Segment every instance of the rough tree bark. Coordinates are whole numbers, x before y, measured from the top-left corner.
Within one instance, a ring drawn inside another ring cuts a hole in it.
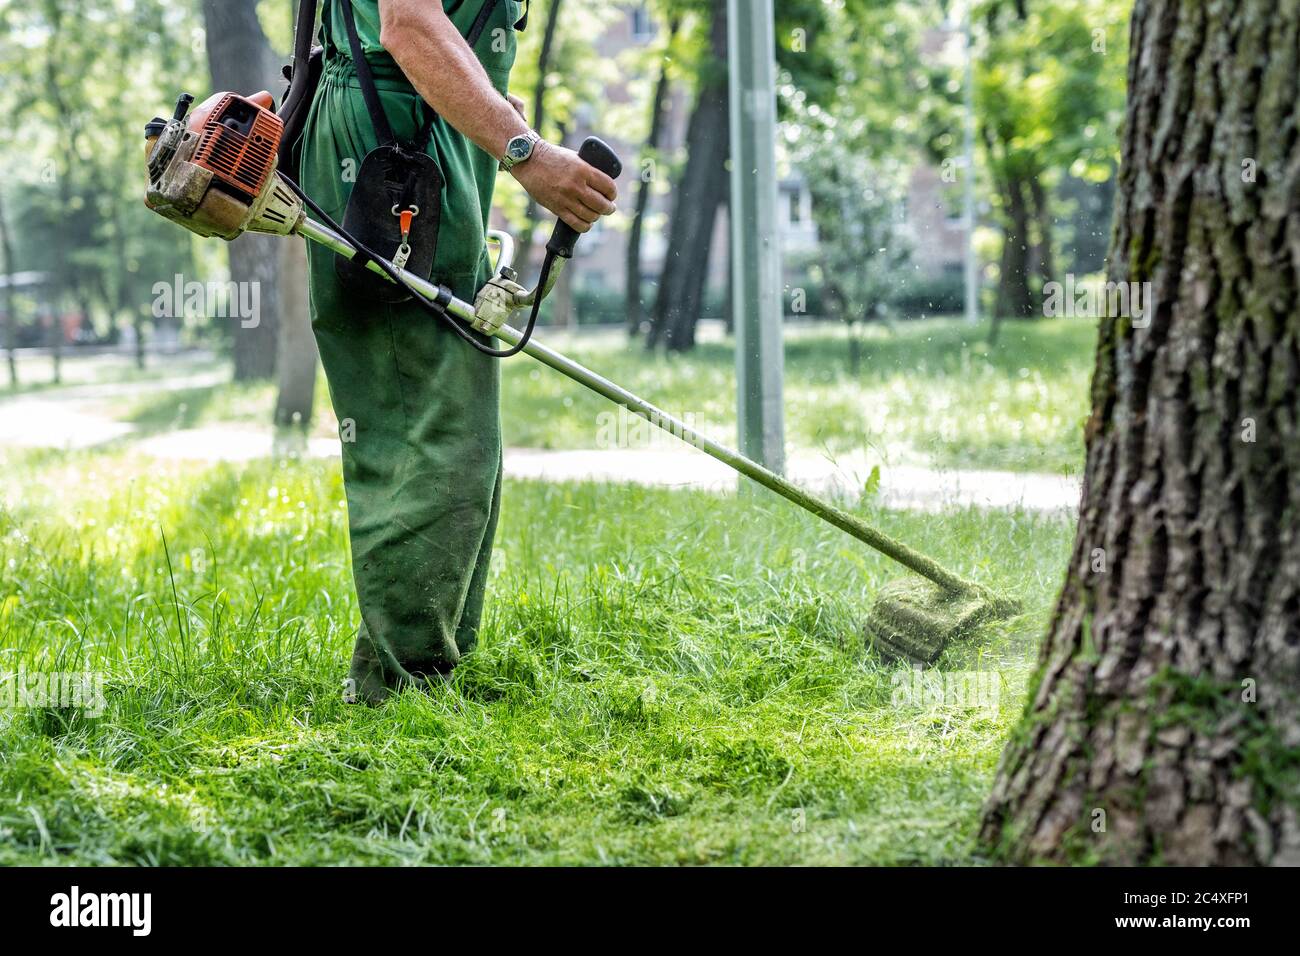
[[[981,835],[1005,860],[1191,864],[1300,864],[1300,519],[1300,149],[1300,0],[1137,0],[1133,13],[1127,114],[1109,278],[1150,283],[1158,308],[1147,320],[1102,319],[1092,397],[1082,509],[1072,559],[1021,725],[1006,749],[985,813]]]
[[[202,0],[209,63],[209,73],[214,90],[250,94],[262,89],[277,91],[282,82],[278,76],[278,64],[257,18],[257,0]],[[269,379],[276,371],[280,245],[284,239],[249,234],[241,237],[228,245],[231,281],[258,283],[260,312],[256,326],[244,329],[242,321],[232,318],[234,345],[234,376],[236,380]]]
[[[643,168],[639,175],[637,196],[630,226],[625,265],[625,316],[629,335],[634,338],[640,333],[645,317],[642,289],[641,253],[644,221],[653,189],[654,177],[647,175]],[[669,65],[669,52],[680,26],[680,17],[672,16],[668,24],[664,55],[656,82],[652,99],[650,124],[643,155],[654,163],[663,133],[665,108],[670,88]]]
[[[648,349],[662,343],[671,351],[685,351],[694,346],[696,325],[703,305],[715,220],[729,187],[726,165],[729,154],[729,115],[727,67],[727,0],[712,0],[709,61],[702,67],[699,96],[688,125],[686,144],[689,157],[675,191],[667,252],[661,273],[652,322],[645,341]]]

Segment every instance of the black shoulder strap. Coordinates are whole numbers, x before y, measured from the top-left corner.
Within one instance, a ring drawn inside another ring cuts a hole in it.
[[[465,38],[468,45],[473,48],[482,34],[492,14],[501,0],[485,0],[482,5]]]
[[[483,4],[475,18],[465,38],[468,45],[473,48],[481,36],[492,14],[501,0],[484,0]],[[525,29],[527,24],[530,0],[524,0],[524,12],[518,21],[514,24],[514,28],[521,32]]]
[[[365,58],[361,42],[356,28],[352,0],[342,0],[343,13],[348,36],[351,58],[359,80],[364,100],[377,138],[381,145],[395,145],[396,141],[378,95],[369,65]]]
[[[317,0],[299,0],[295,26],[291,82],[292,76],[297,74],[300,69],[304,69],[311,53],[316,24],[316,15],[319,4]]]
[[[357,29],[351,0],[341,0],[351,55],[370,117],[377,137],[382,145],[395,145],[396,141],[381,104],[369,65],[366,61]],[[306,59],[310,52],[310,40],[314,26],[315,0],[300,0],[297,32],[295,38],[295,61]],[[477,43],[500,0],[484,0],[466,37],[467,44],[472,48]],[[414,144],[419,151],[426,149],[430,140],[436,114],[424,104],[429,115]],[[525,0],[525,12],[515,27],[522,31],[527,23],[528,0]],[[312,23],[303,31],[304,11],[311,7]],[[304,53],[297,52],[304,41],[308,45]]]

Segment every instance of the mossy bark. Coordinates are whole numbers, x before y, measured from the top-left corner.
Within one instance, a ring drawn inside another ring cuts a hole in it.
[[[1300,0],[1136,0],[1132,21],[1129,94],[1109,276],[1115,282],[1151,282],[1157,306],[1149,320],[1112,317],[1101,320],[1081,514],[1071,562],[1021,725],[1006,749],[984,816],[981,836],[1004,860],[1192,864],[1300,863],[1300,514],[1300,140]]]

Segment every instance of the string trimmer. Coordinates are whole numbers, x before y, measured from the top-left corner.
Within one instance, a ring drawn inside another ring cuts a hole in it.
[[[191,96],[181,96],[171,120],[156,119],[147,125],[149,183],[146,202],[151,209],[201,236],[231,240],[246,232],[304,237],[406,287],[424,307],[476,347],[484,347],[470,329],[506,342],[502,355],[520,351],[666,431],[912,570],[926,582],[897,581],[882,589],[864,624],[867,641],[885,656],[930,664],[940,655],[948,641],[989,620],[1016,613],[1016,602],[993,594],[839,508],[817,498],[776,473],[697,432],[656,406],[530,337],[539,306],[572,253],[577,233],[559,221],[546,248],[552,264],[532,291],[522,288],[511,268],[515,245],[506,233],[490,232],[489,241],[498,247],[495,274],[471,303],[458,299],[447,288],[407,272],[392,263],[401,251],[366,249],[337,224],[278,169],[277,151],[284,128],[266,93],[249,98],[221,92],[190,113]],[[579,150],[580,157],[615,178],[622,169],[616,154],[593,136]],[[521,309],[531,313],[524,333],[507,323]]]

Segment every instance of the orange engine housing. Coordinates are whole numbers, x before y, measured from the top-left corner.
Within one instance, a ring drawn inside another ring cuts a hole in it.
[[[273,101],[270,93],[262,92],[248,98],[231,93],[216,93],[193,111],[186,125],[200,138],[190,162],[212,172],[214,181],[225,189],[252,202],[263,190],[276,165],[278,149],[283,133],[283,121],[272,111]]]

